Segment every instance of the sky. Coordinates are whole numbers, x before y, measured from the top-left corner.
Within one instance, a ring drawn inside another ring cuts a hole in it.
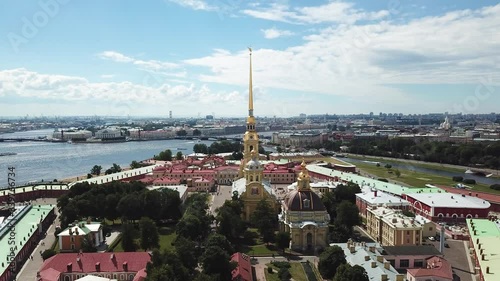
[[[500,112],[500,4],[496,1],[449,0],[436,1],[370,0],[346,1],[310,0],[306,1],[186,0],[44,0],[33,1],[2,0],[0,4],[0,116],[168,116],[170,110],[174,117],[194,117],[212,114],[216,117],[241,117],[247,115],[249,68],[249,46],[252,51],[254,104],[256,116],[285,117],[307,114],[396,113],[481,113]]]

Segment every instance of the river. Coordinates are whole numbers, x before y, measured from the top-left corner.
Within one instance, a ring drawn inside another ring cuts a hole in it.
[[[60,179],[83,175],[89,172],[94,165],[101,165],[104,170],[110,167],[115,163],[123,167],[127,166],[134,160],[138,161],[150,158],[164,150],[169,149],[175,154],[180,151],[184,154],[189,154],[193,152],[193,146],[199,141],[187,140],[160,140],[154,141],[111,143],[80,143],[76,144],[64,143],[36,142],[27,141],[23,142],[0,142],[0,153],[10,152],[17,153],[16,155],[0,156],[0,187],[7,186],[7,168],[13,166],[16,170],[16,184],[20,185],[33,180],[46,180]],[[53,129],[40,130],[2,134],[0,138],[15,137],[35,137],[52,135]],[[209,146],[213,141],[202,141],[198,142]]]
[[[413,165],[410,163],[395,163],[391,162],[392,167],[398,169],[396,168],[412,171],[447,177],[451,179],[454,176],[461,176],[465,178],[472,179],[476,180],[476,182],[481,183],[488,185],[496,184],[500,184],[500,180],[495,178],[490,178],[469,174],[453,172],[429,168]],[[350,163],[355,164],[361,162],[370,163],[374,163],[378,161],[364,160],[354,159],[346,157],[340,159]],[[385,164],[383,160],[379,162],[383,167]]]

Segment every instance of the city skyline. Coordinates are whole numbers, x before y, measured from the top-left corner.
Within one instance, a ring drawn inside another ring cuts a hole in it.
[[[497,111],[496,105],[500,104],[499,86],[500,24],[500,4],[490,1],[471,3],[467,1],[415,2],[390,1],[379,3],[360,1],[309,1],[300,5],[292,1],[277,1],[271,4],[237,1],[168,0],[140,2],[111,0],[99,1],[42,0],[34,3],[10,1],[1,3],[0,38],[0,101],[3,116],[105,115],[112,116],[168,116],[171,109],[176,117],[183,117],[214,114],[220,117],[245,116],[248,93],[248,45],[253,49],[253,79],[256,116],[296,116],[301,113],[312,114],[344,114],[394,112],[409,114],[442,112],[457,113],[488,113]]]

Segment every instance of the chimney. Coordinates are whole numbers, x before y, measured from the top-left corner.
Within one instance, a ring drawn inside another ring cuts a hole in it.
[[[377,262],[378,262],[382,263],[384,258],[382,258],[384,257],[380,255],[378,256],[377,257]]]
[[[96,272],[100,272],[100,262],[96,262],[95,267]]]
[[[389,270],[391,265],[390,262],[384,262],[384,268],[388,270]]]
[[[400,274],[396,275],[396,281],[404,281],[404,276],[405,275]]]
[[[67,266],[67,272],[72,272],[72,263],[68,263]]]
[[[78,235],[79,235],[79,233],[78,228],[75,228],[75,234]]]
[[[365,256],[365,261],[366,261],[370,260],[370,256]]]
[[[490,268],[488,265],[486,268],[486,273],[489,274],[490,272]]]
[[[123,261],[123,271],[127,272],[128,270],[128,264],[126,260],[124,263]]]
[[[375,190],[374,193],[374,197],[377,197],[377,190]]]
[[[483,254],[481,255],[482,257],[483,262],[485,260],[485,256],[487,255]]]
[[[71,226],[69,229],[69,235],[73,235],[73,232]]]
[[[371,268],[373,268],[377,267],[376,264],[375,260],[374,262],[373,260],[371,263]]]
[[[356,252],[355,247],[354,245],[353,245],[349,247],[350,253],[352,254]]]
[[[370,246],[369,249],[370,252],[374,253],[375,251],[375,247],[374,246]]]
[[[387,274],[382,274],[381,277],[381,281],[387,281],[388,279],[388,278]]]

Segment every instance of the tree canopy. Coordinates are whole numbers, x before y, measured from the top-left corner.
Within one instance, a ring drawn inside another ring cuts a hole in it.
[[[329,279],[333,278],[336,272],[338,267],[346,263],[344,251],[340,247],[335,245],[336,246],[331,246],[326,248],[320,255],[319,259],[318,268],[323,278]]]
[[[352,266],[347,263],[339,266],[336,271],[335,276],[332,281],[369,281],[369,278],[364,268],[358,265],[356,265]]]

